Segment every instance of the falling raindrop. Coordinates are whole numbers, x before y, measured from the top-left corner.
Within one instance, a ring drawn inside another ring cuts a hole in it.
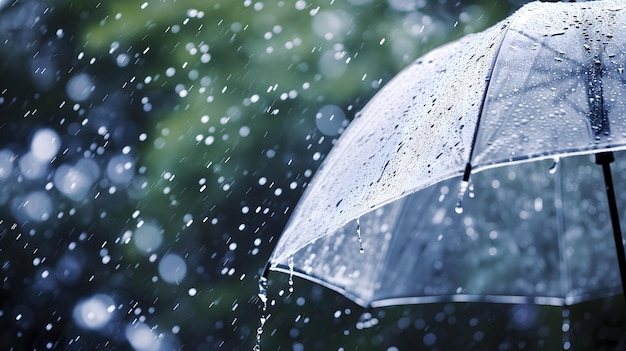
[[[357,230],[356,228],[359,245],[359,251],[360,253],[364,253],[364,249],[362,243],[361,231],[360,218],[357,218],[356,220]]]
[[[259,280],[259,290],[258,295],[263,305],[263,311],[266,311],[267,307],[267,303],[268,299],[267,294],[267,287],[268,283],[266,277],[262,276]]]
[[[465,180],[463,180],[460,185],[457,203],[455,207],[455,211],[458,215],[463,213],[462,201],[464,197],[469,185],[469,181]]]
[[[561,330],[562,332],[562,342],[563,350],[567,350],[571,349],[570,334],[570,319],[569,321],[570,313],[568,306],[564,306],[562,310],[562,319],[563,317]]]
[[[294,262],[293,256],[292,256],[288,258],[289,274],[289,278],[288,282],[289,286],[289,292],[291,293],[294,291],[293,284]]]
[[[258,288],[259,288],[258,296],[262,304],[262,313],[260,319],[259,327],[257,329],[254,348],[252,349],[255,351],[261,351],[261,339],[263,331],[263,327],[270,315],[266,315],[267,307],[267,300],[268,302],[267,291],[268,281],[266,277],[262,276],[259,280]]]
[[[364,312],[359,318],[358,323],[357,321],[356,328],[359,330],[367,329],[376,326],[379,322],[380,321],[369,312]]]
[[[560,160],[560,156],[559,158],[558,156],[553,158],[553,163],[549,169],[549,171],[548,169],[549,174],[554,174],[558,171]]]

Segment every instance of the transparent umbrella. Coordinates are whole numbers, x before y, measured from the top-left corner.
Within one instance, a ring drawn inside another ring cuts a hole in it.
[[[623,0],[582,3],[530,3],[505,20],[484,32],[468,36],[428,53],[401,72],[374,97],[342,135],[305,192],[275,248],[262,279],[272,270],[292,273],[323,284],[366,306],[447,301],[487,301],[563,305],[621,293],[620,267],[624,261],[617,206],[626,207],[626,195],[618,191],[616,204],[609,165],[615,152],[626,149],[626,14]],[[626,174],[624,162],[616,162],[618,184]]]

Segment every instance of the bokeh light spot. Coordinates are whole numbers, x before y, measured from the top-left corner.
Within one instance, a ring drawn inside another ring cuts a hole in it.
[[[170,253],[162,257],[159,263],[158,268],[159,274],[164,281],[171,284],[179,284],[185,276],[187,271],[186,263],[179,255]]]
[[[95,87],[90,76],[84,73],[76,75],[69,79],[66,87],[66,91],[68,95],[72,100],[80,102],[86,100],[91,94],[95,89]]]
[[[134,242],[137,248],[144,253],[150,253],[157,249],[162,243],[163,237],[161,230],[154,224],[144,224],[144,225],[136,229],[134,235]]]
[[[54,130],[47,128],[39,130],[35,133],[33,138],[31,142],[31,153],[35,159],[41,162],[48,162],[56,155],[59,150],[61,146],[60,137]]]
[[[317,113],[315,117],[315,122],[318,129],[324,134],[330,136],[335,136],[341,133],[344,127],[348,125],[345,114],[341,108],[335,105],[326,105],[321,108]]]
[[[97,294],[90,298],[79,302],[75,307],[73,311],[73,320],[81,327],[87,329],[100,329],[107,325],[108,322],[112,319],[115,308],[114,309],[115,304],[113,300],[110,296],[103,294]]]

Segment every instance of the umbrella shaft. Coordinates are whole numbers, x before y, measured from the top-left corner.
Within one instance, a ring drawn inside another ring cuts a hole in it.
[[[611,171],[610,164],[614,159],[613,152],[603,152],[596,155],[596,163],[602,165],[604,176],[611,219],[620,273],[623,293],[626,300],[626,259],[620,225],[619,218],[619,213],[617,207]]]

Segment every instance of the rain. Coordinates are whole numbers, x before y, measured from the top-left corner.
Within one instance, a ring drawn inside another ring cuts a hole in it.
[[[315,268],[327,245],[338,245],[339,241],[316,241],[322,253],[302,252],[287,258],[284,272],[267,272],[266,265],[298,203],[331,150],[367,104],[396,74],[432,49],[498,23],[526,3],[520,0],[475,1],[377,0],[210,1],[114,1],[101,2],[0,0],[0,349],[5,350],[387,350],[497,350],[618,349],[624,346],[625,311],[621,295],[564,307],[525,303],[445,302],[368,308],[305,278],[299,267]],[[504,233],[493,230],[481,236],[479,218],[469,204],[486,188],[505,195],[507,183],[520,180],[515,172],[490,181],[474,176],[462,191],[452,182],[435,189],[432,202],[462,201],[457,218],[435,209],[428,220],[435,224],[460,223],[465,229],[463,241],[488,242],[482,255],[466,262],[500,262],[513,248]],[[351,271],[347,258],[374,262],[392,242],[389,208],[383,207],[366,216],[353,218],[339,235],[346,245],[322,268],[332,270],[339,279],[365,285],[371,283]],[[610,221],[597,204],[604,194],[570,184],[562,191],[580,195],[579,211],[595,215],[602,224]],[[528,226],[551,205],[538,195],[524,200],[515,218]],[[552,262],[531,255],[518,263],[531,273]],[[546,159],[546,174],[557,173],[568,166],[567,159]],[[567,231],[571,241],[583,236],[586,228],[583,222]],[[590,257],[611,247],[598,239]],[[374,222],[383,240],[378,242],[366,228]],[[625,174],[626,164],[617,162],[613,172]],[[336,205],[360,201],[343,197]],[[452,240],[440,232],[435,241]],[[592,174],[591,169],[581,168],[582,174]],[[590,283],[582,276],[580,286]]]

